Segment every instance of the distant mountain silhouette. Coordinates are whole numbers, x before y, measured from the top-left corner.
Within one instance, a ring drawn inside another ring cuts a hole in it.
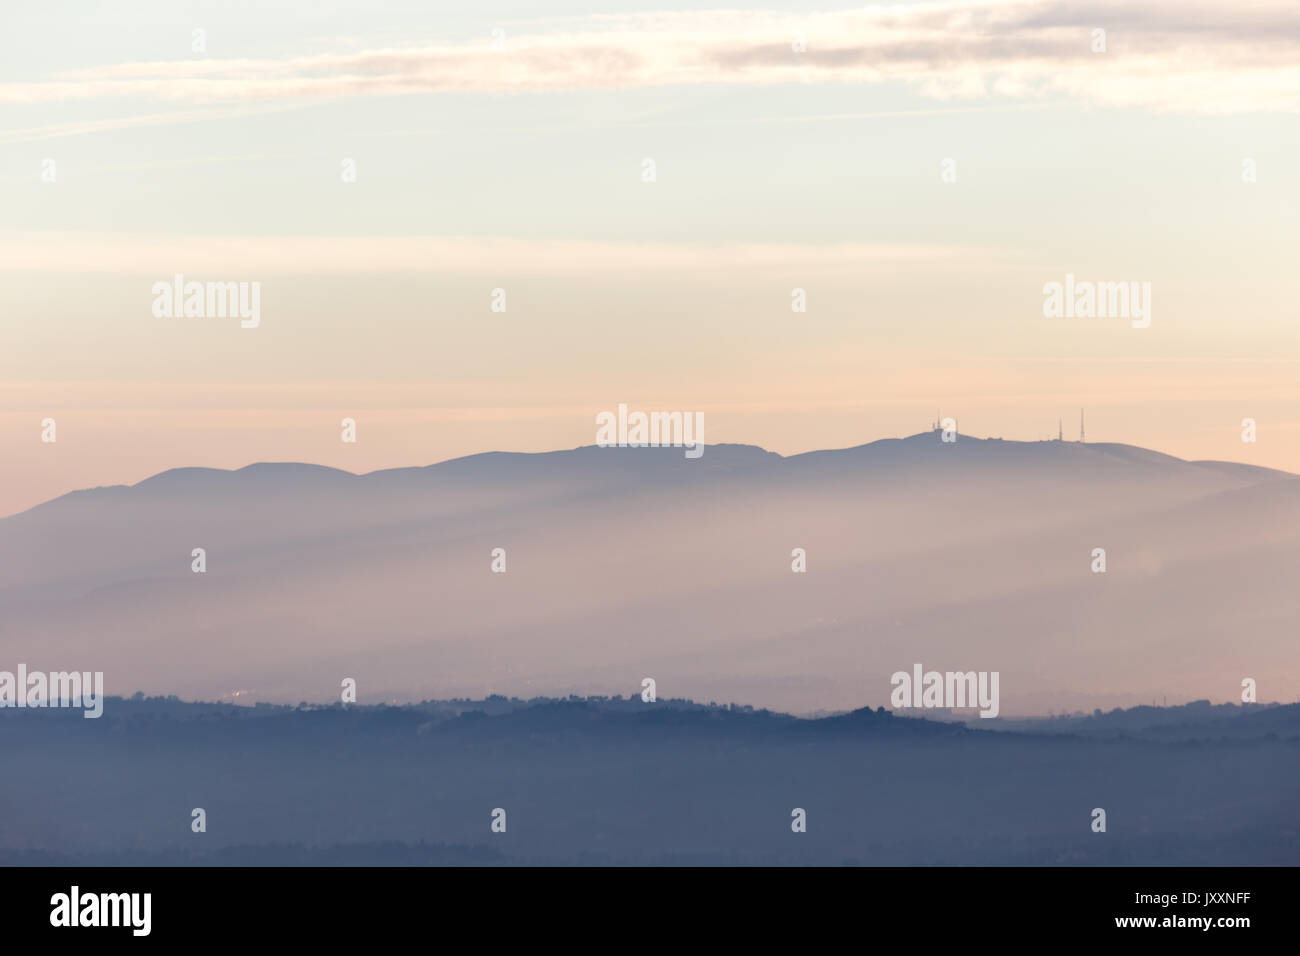
[[[130,486],[116,485],[71,492],[23,513],[90,498],[116,498],[124,491],[153,495],[287,492],[292,494],[359,489],[392,491],[432,489],[465,483],[515,486],[532,482],[609,483],[780,477],[787,482],[838,475],[882,479],[919,472],[932,475],[935,469],[1033,469],[1032,478],[1087,472],[1088,477],[1128,480],[1141,473],[1205,480],[1207,488],[1217,477],[1240,483],[1296,478],[1291,473],[1248,464],[1220,461],[1189,461],[1135,446],[1114,443],[1026,442],[960,436],[958,442],[942,443],[935,432],[925,432],[902,439],[884,439],[853,447],[782,456],[748,444],[709,444],[700,460],[685,460],[680,448],[603,448],[587,445],[570,450],[539,453],[489,452],[420,467],[386,469],[358,475],[330,467],[300,463],[255,463],[236,470],[189,467],[170,469]]]

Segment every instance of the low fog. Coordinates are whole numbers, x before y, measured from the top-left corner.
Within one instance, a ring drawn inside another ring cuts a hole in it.
[[[716,445],[692,461],[678,448],[584,448],[538,455],[496,453],[361,476],[302,464],[257,464],[241,470],[179,469],[127,487],[79,491],[0,522],[0,669],[104,671],[106,692],[245,702],[336,702],[343,678],[355,678],[360,703],[487,695],[632,694],[651,676],[663,696],[738,702],[801,714],[889,704],[890,674],[919,662],[927,669],[1000,671],[1002,716],[1199,699],[1237,700],[1243,677],[1258,680],[1260,700],[1295,700],[1300,674],[1292,630],[1300,611],[1300,482],[1291,475],[1243,465],[1186,462],[1127,445],[961,439],[951,445],[930,434],[784,458],[750,446]],[[806,551],[807,573],[791,572],[794,548]],[[206,549],[206,573],[191,571],[194,548]],[[506,573],[491,571],[494,548],[505,548]],[[1106,549],[1106,573],[1093,573],[1094,548]]]

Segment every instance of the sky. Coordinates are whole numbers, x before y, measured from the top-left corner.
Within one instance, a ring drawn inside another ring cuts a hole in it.
[[[593,443],[599,411],[630,407],[704,412],[706,442],[746,442],[787,454],[921,432],[940,411],[968,433],[1026,440],[1076,434],[1082,407],[1090,440],[1130,442],[1187,458],[1244,461],[1300,472],[1300,273],[1294,262],[1300,211],[1300,9],[1290,2],[987,2],[816,7],[777,2],[730,10],[638,3],[84,2],[4,5],[0,19],[0,516],[77,488],[135,482],[170,467],[302,460],[363,472],[494,450],[541,451]],[[260,318],[156,316],[153,287],[180,273],[188,280],[260,283]],[[1044,316],[1044,285],[1076,280],[1150,283],[1151,319]],[[356,419],[357,442],[340,441],[342,418]],[[1256,421],[1256,441],[1242,442],[1244,418]],[[56,442],[41,441],[47,417],[57,422]]]

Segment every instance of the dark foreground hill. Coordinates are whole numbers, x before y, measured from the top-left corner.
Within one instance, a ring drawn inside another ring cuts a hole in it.
[[[619,864],[1293,865],[1300,862],[1300,706],[1223,710],[1186,709],[1172,723],[1183,730],[1160,740],[1160,713],[1135,715],[1130,730],[1094,735],[1052,732],[989,731],[865,710],[812,721],[743,708],[622,699],[512,701],[498,698],[396,707],[306,708],[185,704],[174,699],[108,700],[99,720],[84,720],[77,711],[0,711],[0,749],[6,767],[0,793],[0,864],[422,865]],[[206,810],[207,832],[191,833],[191,811]],[[1106,833],[1091,831],[1094,807],[1107,811]],[[807,833],[790,830],[795,808],[807,813]],[[506,810],[506,833],[490,830],[495,808]]]

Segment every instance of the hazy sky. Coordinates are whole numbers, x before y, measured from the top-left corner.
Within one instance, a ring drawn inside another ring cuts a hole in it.
[[[1300,9],[1294,2],[926,3],[820,10],[784,2],[702,13],[685,4],[529,3],[80,2],[4,5],[0,17],[0,515],[78,487],[134,482],[169,467],[302,459],[362,471],[497,449],[531,451],[593,443],[595,413],[618,406],[704,411],[706,441],[750,442],[785,454],[919,432],[940,408],[970,433],[1029,439],[1075,433],[1085,405],[1090,439],[1132,442],[1186,457],[1247,461],[1300,471]],[[237,318],[156,318],[151,287],[179,273],[198,281],[260,282],[261,325],[245,330]],[[1125,318],[1044,318],[1043,286],[1070,273],[1082,281],[1151,282],[1151,326],[1137,329]],[[358,420],[357,444],[340,442],[342,417]],[[1258,442],[1240,441],[1244,417],[1258,420]],[[44,418],[57,420],[57,443],[40,442]],[[806,290],[807,312],[791,311],[792,289]],[[490,310],[496,288],[506,290],[506,312]]]

